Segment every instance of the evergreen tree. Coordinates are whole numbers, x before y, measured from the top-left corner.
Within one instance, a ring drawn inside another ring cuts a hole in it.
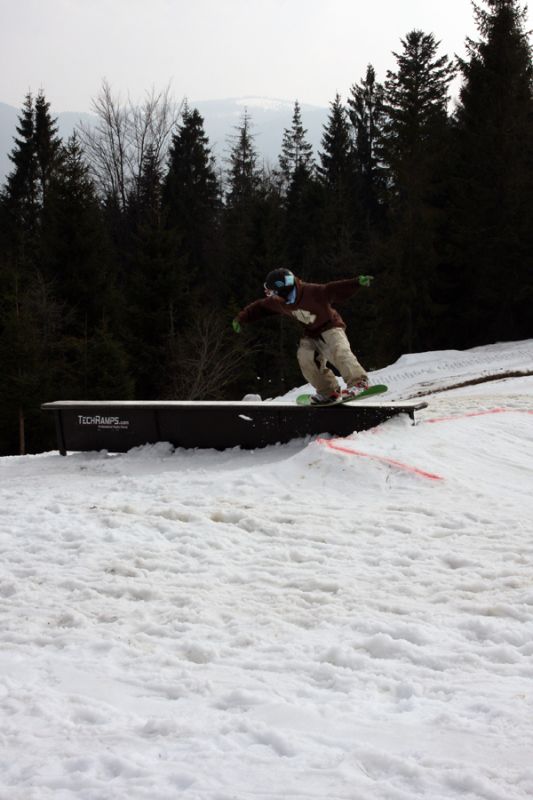
[[[408,187],[413,191],[417,188],[409,184],[409,173],[418,160],[421,164],[413,177],[419,180],[421,192],[424,170],[431,166],[431,151],[437,137],[441,135],[443,124],[447,122],[448,86],[454,75],[454,70],[447,56],[436,57],[439,45],[433,34],[426,34],[419,30],[412,30],[402,41],[404,49],[401,54],[394,53],[398,66],[397,72],[388,71],[384,99],[385,120],[383,128],[381,154],[391,173],[393,191],[396,195],[404,193]]]
[[[479,37],[479,41],[467,40],[467,59],[459,62],[464,79],[456,115],[454,147],[455,151],[451,257],[454,269],[451,275],[458,344],[468,346],[500,340],[532,336],[533,278],[533,71],[531,48],[525,28],[526,10],[515,0],[484,0],[483,6],[474,5]]]
[[[324,128],[319,157],[318,173],[322,189],[320,216],[322,223],[318,247],[321,255],[321,278],[327,280],[352,274],[355,268],[357,243],[360,233],[361,220],[353,143],[348,115],[338,93],[331,105],[329,117]]]
[[[49,106],[41,90],[34,104],[31,94],[27,95],[17,128],[18,137],[15,138],[15,146],[9,157],[15,167],[8,177],[6,186],[2,194],[2,202],[10,225],[12,247],[17,263],[22,264],[29,268],[35,265],[37,260],[37,241],[48,185],[60,162],[61,142],[57,134],[57,125],[50,115]]]
[[[307,132],[302,123],[300,104],[296,100],[295,102],[291,128],[284,130],[279,163],[281,171],[286,185],[289,186],[296,173],[301,178],[305,176],[311,177],[314,167],[314,163],[311,144],[306,139]]]
[[[170,342],[173,336],[184,328],[187,323],[190,303],[187,293],[187,277],[178,253],[173,231],[165,228],[162,200],[163,192],[162,177],[156,153],[149,147],[144,156],[138,186],[129,202],[129,213],[131,229],[128,244],[127,263],[128,267],[125,284],[129,307],[127,323],[128,350],[135,369],[136,396],[146,399],[159,398],[166,384]]]
[[[318,197],[316,178],[316,166],[313,159],[312,146],[307,140],[307,131],[303,126],[300,106],[297,100],[295,103],[291,127],[284,130],[279,164],[283,183],[284,199],[284,221],[283,232],[286,266],[301,276],[311,275],[316,264],[316,232],[318,224],[318,216],[315,208]]]
[[[239,308],[261,295],[265,277],[268,272],[284,263],[283,234],[283,201],[278,176],[260,170],[249,115],[245,112],[240,126],[233,140],[228,161],[226,204],[224,209],[222,234],[224,245],[222,268],[219,273],[219,289],[217,295],[232,315]],[[243,367],[241,383],[237,390],[249,391],[250,385],[256,385],[257,376],[261,376],[265,390],[270,393],[274,391],[274,384],[268,383],[279,366],[279,341],[282,334],[278,319],[263,323],[261,329],[246,332],[249,356]],[[265,336],[265,328],[271,332]],[[259,347],[263,355],[258,356]]]
[[[223,218],[224,227],[223,232],[225,249],[224,260],[226,264],[221,276],[226,287],[220,286],[226,301],[240,306],[257,292],[257,287],[262,285],[261,267],[258,261],[258,227],[261,223],[258,213],[259,204],[262,196],[263,176],[257,165],[258,157],[252,132],[250,115],[245,110],[242,121],[232,142],[228,160],[226,200]]]
[[[388,171],[390,237],[386,256],[387,270],[384,290],[388,296],[384,310],[388,318],[388,333],[393,355],[428,347],[433,334],[435,307],[431,294],[441,254],[440,226],[442,222],[440,211],[444,203],[442,180],[447,153],[448,121],[447,111],[449,83],[453,76],[453,68],[446,56],[437,57],[438,43],[433,35],[415,29],[402,40],[403,52],[395,55],[399,69],[387,73],[384,98],[384,119],[379,154]]]
[[[33,96],[28,92],[16,129],[19,138],[15,137],[15,146],[9,156],[14,166],[13,171],[9,174],[4,194],[13,199],[28,197],[36,203],[36,188],[37,174],[35,160],[35,116]]]
[[[320,266],[319,250],[321,243],[321,233],[322,221],[321,217],[323,198],[322,188],[318,182],[315,175],[309,173],[303,166],[296,169],[283,199],[284,214],[283,237],[283,246],[286,258],[286,266],[304,279],[310,279],[315,275]]]
[[[131,367],[135,360],[128,358],[124,343],[129,297],[124,284],[119,288],[119,278],[109,236],[91,172],[77,135],[74,134],[63,148],[61,156],[61,165],[50,184],[43,220],[43,248],[44,262],[57,287],[57,292],[65,306],[65,328],[68,336],[65,344],[67,367],[62,379],[70,397],[86,399],[120,398],[128,399],[134,395]]]
[[[228,188],[226,196],[226,202],[229,207],[235,207],[246,204],[259,191],[261,183],[261,172],[258,167],[258,157],[253,137],[251,119],[247,111],[245,110],[241,124],[238,128],[229,154],[228,183]]]
[[[383,121],[384,88],[376,79],[375,71],[372,65],[368,65],[365,77],[359,83],[352,86],[350,96],[347,101],[349,118],[353,128],[355,161],[360,190],[360,200],[365,216],[367,228],[381,221],[385,189],[384,173],[379,160],[378,150]]]
[[[50,113],[50,105],[41,89],[35,100],[35,115],[34,144],[40,200],[42,206],[45,206],[48,187],[55,171],[59,166],[62,153],[62,143],[58,133],[57,120],[53,119]]]
[[[323,182],[327,187],[342,193],[345,187],[352,179],[354,166],[353,147],[348,117],[339,94],[337,94],[331,105],[329,118],[325,126],[321,143],[322,149],[319,154],[320,162],[318,172]]]
[[[130,208],[134,213],[136,226],[147,224],[160,228],[162,220],[162,198],[163,194],[162,179],[162,173],[157,154],[152,145],[148,145],[142,159],[141,170],[137,182],[138,186],[129,204]]]
[[[45,98],[41,91],[35,104],[30,94],[26,98],[17,129],[14,148],[10,156],[14,166],[2,193],[0,216],[4,229],[2,236],[4,244],[0,266],[1,279],[0,302],[2,309],[0,331],[0,365],[4,379],[0,400],[5,418],[7,440],[13,442],[13,432],[18,425],[19,453],[26,449],[28,420],[32,429],[30,448],[35,448],[39,442],[38,406],[48,387],[53,387],[61,359],[63,309],[55,293],[55,287],[43,273],[42,256],[42,231],[43,213],[48,187],[54,171],[58,166],[60,141]]]
[[[66,322],[69,335],[79,337],[90,335],[105,317],[110,321],[116,310],[117,298],[110,261],[109,247],[95,188],[77,136],[73,135],[62,149],[59,158],[59,164],[47,181],[46,200],[42,213],[42,229],[40,237],[40,264],[47,277],[54,283],[58,296],[68,311]]]
[[[218,217],[220,209],[220,189],[208,140],[204,130],[204,122],[199,112],[185,108],[181,124],[173,137],[170,151],[169,164],[163,187],[163,203],[167,228],[172,230],[179,245],[177,256],[182,259],[191,286],[206,280],[215,269],[216,249],[215,241],[218,228]]]
[[[13,253],[14,263],[26,265],[33,260],[39,210],[37,165],[35,154],[35,115],[33,98],[29,93],[26,97],[16,130],[15,145],[9,157],[14,166],[8,177],[1,199],[7,240]]]
[[[116,297],[110,296],[114,281],[110,275],[101,212],[78,141],[75,136],[64,146],[57,135],[57,128],[44,95],[41,91],[34,104],[29,95],[26,99],[12,156],[14,167],[2,196],[1,215],[3,248],[0,263],[0,364],[4,378],[0,393],[0,447],[34,451],[50,445],[47,425],[39,411],[41,402],[63,396],[78,397],[101,396],[102,382],[98,376],[106,374],[104,364],[88,378],[88,360],[100,327],[111,322],[116,310]],[[121,372],[115,363],[117,381]],[[113,353],[121,349],[115,341]]]

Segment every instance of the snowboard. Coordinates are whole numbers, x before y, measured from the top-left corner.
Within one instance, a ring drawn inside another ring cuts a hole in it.
[[[388,387],[385,385],[376,384],[378,385],[372,385],[358,394],[354,396],[341,397],[333,403],[327,403],[321,404],[311,403],[312,394],[305,394],[299,395],[296,399],[297,404],[320,408],[321,407],[329,407],[350,402],[358,401],[376,395],[381,394],[387,391]]]

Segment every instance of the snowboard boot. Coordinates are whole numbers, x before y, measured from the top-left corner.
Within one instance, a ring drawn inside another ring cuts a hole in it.
[[[338,390],[328,394],[323,394],[318,392],[311,396],[310,403],[312,405],[323,405],[332,404],[340,400],[341,396],[341,392]]]
[[[353,385],[342,390],[342,397],[345,399],[349,397],[354,397],[369,388],[369,381],[367,377],[363,376]]]

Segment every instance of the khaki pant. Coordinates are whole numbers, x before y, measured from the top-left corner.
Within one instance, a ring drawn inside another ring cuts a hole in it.
[[[305,336],[300,340],[297,357],[303,376],[319,393],[328,395],[340,388],[336,376],[326,365],[327,360],[334,365],[350,388],[367,374],[352,352],[347,336],[342,328],[332,328],[322,333],[319,339],[315,339]]]

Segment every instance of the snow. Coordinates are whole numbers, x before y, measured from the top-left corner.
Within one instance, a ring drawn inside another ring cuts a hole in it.
[[[291,110],[294,104],[288,101],[264,97],[257,97],[247,96],[249,97],[236,98],[235,102],[237,106],[254,109],[256,111],[276,111]]]
[[[0,798],[12,800],[171,800],[223,800],[274,799],[382,800],[451,799],[516,800],[533,796],[532,734],[533,704],[533,376],[501,378],[505,374],[533,372],[533,340],[472,350],[408,356],[372,378],[390,384],[392,397],[417,396],[432,387],[416,427],[404,416],[345,439],[300,440],[255,451],[175,451],[165,443],[135,449],[126,454],[80,453],[63,458],[54,453],[0,459]],[[455,389],[439,390],[493,374],[501,379]]]

